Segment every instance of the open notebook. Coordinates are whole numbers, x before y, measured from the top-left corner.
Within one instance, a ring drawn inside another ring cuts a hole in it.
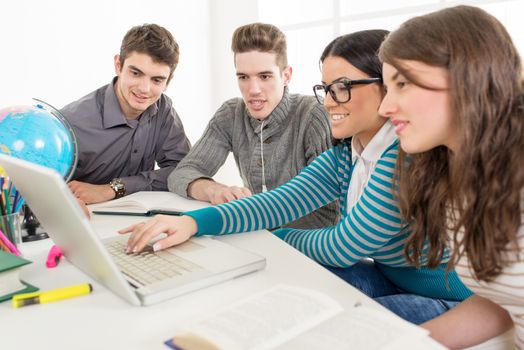
[[[180,197],[173,193],[165,191],[140,191],[118,199],[96,204],[91,204],[89,207],[93,214],[118,215],[145,216],[152,216],[157,214],[174,215],[181,215],[182,212],[202,208],[211,204],[194,200],[188,203],[187,207],[182,208],[174,204]]]
[[[0,154],[0,166],[4,168],[51,238],[61,249],[70,262],[115,293],[134,305],[148,305],[158,302],[258,270],[265,267],[265,258],[211,238],[194,238],[184,244],[156,253],[150,251],[137,255],[126,255],[123,251],[127,237],[121,236],[102,241],[94,230],[64,181],[57,172],[51,169],[5,155]],[[158,259],[171,267],[147,269],[147,260]]]

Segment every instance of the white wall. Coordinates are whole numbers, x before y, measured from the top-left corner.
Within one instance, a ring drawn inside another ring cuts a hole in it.
[[[146,23],[157,23],[167,28],[175,37],[180,46],[180,60],[173,79],[165,94],[172,98],[192,144],[198,139],[214,112],[224,100],[239,95],[230,47],[232,33],[239,25],[255,21],[257,17],[257,0],[193,0],[189,1],[173,0],[96,0],[84,1],[52,0],[16,0],[3,2],[0,6],[0,42],[2,49],[0,56],[0,74],[2,85],[0,96],[0,108],[29,101],[31,97],[39,98],[58,108],[85,95],[110,81],[114,75],[113,56],[118,53],[121,41],[128,29],[135,25]],[[217,176],[217,180],[230,184],[241,184],[232,156]]]
[[[520,30],[520,19],[524,5],[523,0],[478,0],[474,1],[436,0],[367,0],[248,0],[93,0],[87,1],[65,0],[15,0],[2,2],[0,6],[0,81],[2,85],[0,92],[0,108],[37,97],[59,108],[109,82],[114,75],[113,56],[118,52],[122,37],[131,26],[144,23],[158,23],[171,31],[180,45],[181,57],[174,78],[166,92],[172,98],[192,144],[198,139],[215,111],[223,101],[239,95],[230,45],[233,30],[243,24],[260,21],[276,24],[287,34],[289,61],[294,70],[290,87],[293,92],[312,94],[311,86],[321,80],[317,61],[325,45],[338,34],[366,28],[393,28],[408,17],[458,3],[468,3],[484,7],[504,22],[520,50],[524,49],[524,32]],[[234,161],[231,156],[217,175],[216,180],[229,184],[241,184]]]
[[[211,52],[210,61],[212,69],[213,80],[212,84],[213,90],[213,105],[217,108],[226,100],[236,96],[240,96],[238,88],[234,65],[234,58],[231,48],[231,40],[234,30],[239,26],[257,21],[258,16],[257,5],[258,0],[210,0],[210,30]]]
[[[384,29],[393,30],[409,18],[438,10],[446,7],[466,4],[480,7],[498,18],[505,25],[519,51],[524,53],[524,32],[521,28],[522,16],[524,9],[524,0],[366,0],[264,0],[258,2],[259,20],[264,22],[273,23],[283,30],[288,40],[288,56],[290,64],[294,69],[293,77],[290,86],[291,90],[298,93],[311,94],[313,85],[320,82],[319,58],[324,48],[331,40],[340,35],[366,29]]]
[[[114,75],[113,56],[118,53],[122,38],[132,26],[145,23],[157,23],[169,29],[180,45],[180,60],[172,82],[166,92],[173,99],[175,106],[183,121],[189,137],[193,143],[200,135],[212,112],[212,96],[210,54],[210,25],[208,0],[175,1],[157,0],[140,1],[136,0],[101,0],[79,1],[55,0],[44,1],[34,0],[3,1],[0,12],[0,41],[2,49],[0,61],[0,75],[2,83],[2,92],[0,96],[0,107],[5,107],[32,97],[37,97],[59,108],[103,85],[109,83]]]
[[[210,61],[212,73],[212,86],[213,94],[211,102],[214,110],[218,109],[223,102],[233,97],[241,96],[238,88],[234,65],[234,58],[231,48],[231,41],[232,35],[235,29],[240,26],[249,23],[256,22],[258,17],[257,4],[258,0],[210,0],[210,30],[211,52]],[[232,154],[231,153],[224,165],[215,176],[215,180],[228,185],[241,185],[242,181],[240,177]]]

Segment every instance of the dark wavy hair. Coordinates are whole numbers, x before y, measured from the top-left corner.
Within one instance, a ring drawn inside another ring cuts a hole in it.
[[[328,44],[321,55],[319,65],[322,66],[322,64],[327,57],[339,57],[344,59],[358,69],[371,77],[378,77],[382,78],[382,64],[378,57],[378,51],[381,44],[390,31],[385,30],[376,29],[372,30],[366,30],[340,36],[336,38]],[[333,145],[339,144],[342,140],[333,139]]]
[[[391,33],[381,47],[379,54],[381,60],[393,66],[411,82],[427,89],[403,65],[403,60],[412,60],[447,69],[449,73],[449,91],[454,125],[459,136],[457,150],[453,153],[443,145],[419,154],[408,155],[401,151],[397,165],[400,204],[403,216],[412,224],[413,231],[404,247],[410,263],[418,264],[426,239],[430,242],[428,256],[430,268],[437,266],[443,257],[445,247],[450,244],[454,248],[448,269],[452,268],[462,255],[466,253],[477,280],[492,281],[508,263],[504,253],[509,249],[518,249],[517,234],[521,222],[524,179],[524,106],[522,68],[520,57],[509,35],[501,23],[481,9],[468,6],[457,6],[408,20],[397,30]]]

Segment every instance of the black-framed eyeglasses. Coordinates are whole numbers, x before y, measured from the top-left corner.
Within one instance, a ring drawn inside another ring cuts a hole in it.
[[[312,86],[316,99],[322,105],[328,91],[334,101],[338,103],[345,103],[351,100],[351,88],[355,85],[363,85],[375,83],[382,82],[382,78],[367,78],[369,79],[351,80],[346,80],[346,79],[333,82],[333,83],[326,85],[321,84]]]

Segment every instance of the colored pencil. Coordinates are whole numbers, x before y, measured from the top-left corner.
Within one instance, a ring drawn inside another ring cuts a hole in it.
[[[21,254],[19,250],[16,247],[4,234],[0,229],[0,240],[8,247],[11,252],[18,256],[22,255]],[[14,235],[14,232],[13,233]]]
[[[0,240],[0,249],[4,250],[6,252],[11,253],[11,250],[4,244],[2,240]]]

